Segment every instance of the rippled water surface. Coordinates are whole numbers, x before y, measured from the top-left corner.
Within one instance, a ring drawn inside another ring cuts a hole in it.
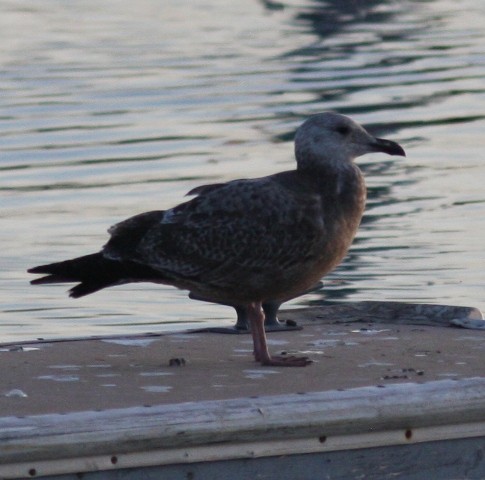
[[[485,310],[485,52],[485,13],[482,0],[444,1],[244,1],[117,1],[6,0],[0,18],[0,73],[2,93],[0,97],[1,309],[0,340],[156,331],[202,324],[233,323],[232,309],[188,300],[184,291],[148,284],[118,287],[75,301],[65,297],[66,286],[31,287],[25,269],[42,262],[59,260],[95,251],[107,240],[106,228],[119,220],[146,210],[167,208],[183,200],[185,192],[200,184],[250,176],[259,176],[294,167],[292,139],[294,130],[309,114],[331,109],[350,115],[376,134],[397,140],[407,149],[407,159],[376,154],[359,159],[369,187],[369,205],[360,232],[345,262],[326,279],[323,291],[294,300],[290,305],[306,305],[324,300],[392,300],[476,306]]]

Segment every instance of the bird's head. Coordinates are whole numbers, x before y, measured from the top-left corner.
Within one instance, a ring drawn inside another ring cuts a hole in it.
[[[357,157],[372,152],[382,152],[391,155],[406,156],[403,148],[395,142],[370,135],[363,127],[348,117],[334,112],[324,112],[310,117],[298,128],[295,138],[295,153],[299,170],[323,165],[332,165],[336,167],[352,162]]]

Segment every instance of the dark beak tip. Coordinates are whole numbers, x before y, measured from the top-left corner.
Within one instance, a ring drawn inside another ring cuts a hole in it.
[[[406,157],[406,154],[403,148],[396,142],[384,139],[376,138],[375,141],[376,141],[375,146],[376,150],[381,152],[386,153],[392,156],[401,156]]]
[[[401,146],[397,144],[399,148],[395,151],[397,152],[392,155],[396,155],[405,157],[407,156],[405,151]]]

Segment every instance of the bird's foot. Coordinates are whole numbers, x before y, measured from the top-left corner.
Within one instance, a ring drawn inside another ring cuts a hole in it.
[[[296,367],[303,367],[313,363],[308,357],[304,357],[290,356],[280,355],[282,356],[272,356],[265,358],[260,361],[263,366],[273,366]]]

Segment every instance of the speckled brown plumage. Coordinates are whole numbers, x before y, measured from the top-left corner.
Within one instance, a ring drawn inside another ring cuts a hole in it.
[[[30,272],[51,274],[33,282],[80,281],[71,291],[72,296],[77,297],[111,285],[136,281],[148,281],[173,285],[190,291],[197,296],[226,304],[241,305],[247,308],[253,336],[256,360],[271,365],[306,365],[308,359],[271,357],[267,351],[261,307],[263,301],[284,301],[300,294],[315,284],[343,259],[354,237],[362,217],[365,201],[365,186],[361,171],[352,163],[355,157],[375,150],[404,156],[402,148],[393,142],[372,137],[360,126],[345,116],[327,112],[311,117],[297,131],[295,142],[297,169],[255,179],[245,179],[200,187],[191,192],[196,197],[169,210],[148,212],[126,220],[110,228],[111,239],[98,254],[34,268]]]

